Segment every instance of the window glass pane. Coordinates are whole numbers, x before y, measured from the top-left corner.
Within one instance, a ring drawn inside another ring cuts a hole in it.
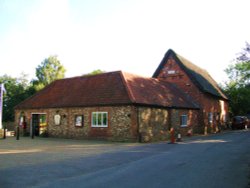
[[[103,125],[107,125],[107,113],[103,113]]]
[[[99,127],[107,127],[108,123],[108,113],[106,112],[92,112],[92,126]]]
[[[98,126],[101,126],[102,124],[102,113],[98,113]]]
[[[187,125],[187,115],[181,115],[181,125],[184,125],[182,126]]]
[[[43,126],[47,125],[46,124],[46,115],[44,114],[42,114],[39,116],[40,118],[39,122],[40,120],[40,125]]]
[[[94,112],[92,114],[92,123],[93,125],[97,125],[97,120],[96,122],[97,116],[96,118],[97,114]]]

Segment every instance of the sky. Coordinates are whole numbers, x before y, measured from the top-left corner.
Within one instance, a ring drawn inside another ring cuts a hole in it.
[[[232,62],[245,45],[246,41],[250,42],[249,8],[250,0],[167,0],[22,0],[0,0],[0,76],[6,74],[17,78],[23,73],[28,74],[30,79],[35,78],[35,69],[43,60],[51,55],[56,55],[66,69],[66,77],[78,76],[100,69],[108,72],[120,70],[144,76],[151,77],[169,48],[209,72],[212,77],[219,83],[226,81],[227,77],[224,71]]]

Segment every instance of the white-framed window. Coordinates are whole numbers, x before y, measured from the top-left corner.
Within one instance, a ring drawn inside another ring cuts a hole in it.
[[[208,119],[209,123],[213,123],[213,113],[211,111],[208,115]]]
[[[181,127],[186,127],[188,122],[188,117],[185,113],[185,115],[181,115],[180,119],[181,123],[180,121],[181,124]]]
[[[108,112],[92,112],[92,127],[108,127]]]

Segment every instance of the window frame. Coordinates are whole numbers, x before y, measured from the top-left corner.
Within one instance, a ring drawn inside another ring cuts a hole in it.
[[[108,112],[92,112],[91,115],[91,127],[100,128],[104,128],[108,127]],[[105,119],[105,123],[104,125],[104,121]],[[105,117],[104,115],[105,113]]]
[[[184,114],[180,116],[181,118],[180,119],[180,123],[181,125],[179,126],[183,127],[187,127],[188,125],[188,115],[186,114]],[[184,123],[185,121],[185,125]],[[184,118],[186,119],[183,119]]]

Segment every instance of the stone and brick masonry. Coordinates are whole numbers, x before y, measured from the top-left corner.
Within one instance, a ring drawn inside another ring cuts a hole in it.
[[[46,114],[47,131],[49,136],[65,138],[86,139],[104,139],[114,141],[134,141],[147,142],[163,140],[168,140],[170,127],[174,126],[181,134],[186,135],[189,130],[195,130],[197,127],[197,110],[174,110],[161,108],[143,107],[138,107],[130,105],[128,106],[116,106],[98,107],[76,108],[62,108],[40,109],[24,110],[26,111],[16,110],[16,117],[19,117],[21,113],[24,115],[27,122],[26,132],[30,133],[31,120],[32,114]],[[91,116],[92,112],[108,112],[108,127],[92,127]],[[188,127],[180,127],[180,114],[188,114],[190,118],[188,120]],[[75,126],[75,115],[83,115],[83,126]],[[58,113],[61,117],[61,121],[60,125],[56,125],[54,121],[54,117]],[[16,123],[17,125],[20,119],[16,118]],[[23,128],[21,128],[21,134],[24,132]]]

